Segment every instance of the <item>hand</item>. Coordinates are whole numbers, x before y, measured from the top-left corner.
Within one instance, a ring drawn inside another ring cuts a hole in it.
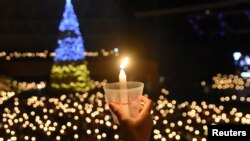
[[[118,119],[120,124],[121,130],[121,136],[123,141],[149,141],[151,132],[153,125],[153,121],[150,113],[152,108],[152,101],[146,97],[141,95],[140,100],[145,104],[141,105],[139,116],[135,118],[131,118],[127,116],[121,107],[117,104],[113,103],[109,103],[109,105],[110,109],[114,112]]]

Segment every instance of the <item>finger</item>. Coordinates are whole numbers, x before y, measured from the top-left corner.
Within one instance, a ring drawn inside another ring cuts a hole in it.
[[[125,123],[129,118],[127,114],[126,112],[125,114],[125,112],[120,105],[119,105],[115,103],[111,102],[112,103],[109,103],[110,108],[114,113],[117,117],[120,123],[121,124]]]
[[[121,118],[122,114],[120,106],[114,103],[110,102],[109,105],[110,108],[114,113],[116,115],[119,121]]]
[[[143,105],[139,105],[139,113],[142,111],[143,107]]]
[[[145,113],[146,114],[151,112],[152,106],[153,105],[151,100],[144,96],[141,96],[140,98],[143,103],[144,101],[144,105],[142,110],[141,113]]]

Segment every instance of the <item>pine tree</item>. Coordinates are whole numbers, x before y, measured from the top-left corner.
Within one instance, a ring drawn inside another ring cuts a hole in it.
[[[79,25],[76,14],[75,14],[71,0],[66,0],[65,8],[62,19],[60,23],[59,28],[60,35],[58,41],[58,46],[55,51],[54,63],[51,70],[51,87],[58,90],[66,91],[70,92],[75,91],[84,92],[90,90],[90,79],[89,75],[90,73],[87,67],[87,61],[83,59],[85,59],[84,51],[85,53],[84,45],[84,41],[82,37],[81,33],[79,29]]]

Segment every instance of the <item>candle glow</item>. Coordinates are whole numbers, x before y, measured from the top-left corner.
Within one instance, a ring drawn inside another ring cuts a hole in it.
[[[126,65],[127,67],[128,61],[128,57],[127,57],[123,59],[121,64],[120,67],[122,70],[125,69]]]

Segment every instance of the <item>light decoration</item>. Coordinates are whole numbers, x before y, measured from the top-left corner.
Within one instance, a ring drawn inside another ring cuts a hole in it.
[[[234,52],[233,55],[234,60],[237,61],[239,60],[242,55],[240,52]]]
[[[40,90],[45,88],[46,86],[46,82],[42,81],[37,83],[35,82],[19,82],[15,80],[13,81],[12,82],[12,86],[15,91],[15,92],[20,93],[24,91],[32,90],[36,90],[36,89]]]
[[[2,112],[0,115],[0,128],[1,132],[0,135],[3,140],[38,140],[42,136],[44,140],[62,140],[66,139],[71,140],[98,140],[111,141],[120,140],[120,128],[113,122],[107,105],[104,98],[104,94],[98,91],[91,92],[64,94],[58,97],[49,97],[45,94],[41,96],[18,97],[16,94],[12,100],[8,100],[8,104],[2,107]],[[181,102],[168,98],[169,92],[167,89],[162,89],[161,94],[155,102],[152,112],[155,125],[152,131],[152,140],[206,140],[208,129],[207,125],[212,124],[250,124],[250,113],[247,111],[240,111],[236,104],[232,107],[227,107],[224,105],[209,103],[205,101],[198,102],[194,101],[187,101]],[[95,81],[91,87],[99,89],[108,82],[105,81],[101,82]],[[238,97],[232,96],[231,99],[234,99]]]
[[[20,93],[25,91],[38,89],[38,85],[40,88],[40,89],[44,89],[46,85],[46,83],[42,81],[38,83],[32,82],[18,82],[15,80],[11,82],[11,84],[13,91],[6,91],[0,90],[0,106],[10,99],[11,98],[15,96]]]
[[[226,36],[228,34],[227,30],[228,26],[228,22],[225,19],[225,13],[213,13],[211,16],[210,12],[211,14],[210,10],[206,10],[205,13],[205,14],[191,16],[191,17],[186,20],[188,20],[188,24],[193,28],[194,32],[198,34],[200,36],[209,36],[212,34],[210,33],[215,33],[215,35],[217,35],[222,38]],[[206,21],[209,19],[216,19],[216,23],[217,27],[215,28],[209,28],[209,31],[207,28],[203,28],[211,25],[208,25],[204,26],[203,23],[205,22],[210,23]],[[211,32],[212,31],[214,32]]]
[[[55,52],[50,52],[47,50],[43,50],[45,51],[37,52],[20,52],[14,51],[16,52],[12,52],[6,53],[8,52],[2,51],[0,53],[0,59],[2,59],[8,61],[15,59],[29,58],[33,58],[38,59],[36,58],[43,59],[53,58],[57,55],[56,54]],[[83,55],[86,57],[108,57],[112,56],[116,57],[119,56],[119,49],[117,48],[113,48],[115,49],[108,50],[102,49],[99,51],[92,51],[86,52],[88,51],[83,52]]]
[[[212,88],[215,89],[223,90],[230,89],[241,90],[241,91],[250,86],[250,78],[243,78],[237,75],[232,75],[234,74],[226,75],[218,74],[212,78],[214,83],[212,84]]]
[[[1,105],[6,101],[13,97],[14,95],[15,97],[15,92],[7,92],[0,90],[0,105]]]
[[[64,65],[66,64],[61,65],[59,64],[55,64],[52,66],[52,70],[51,77],[53,80],[51,84],[52,87],[57,89],[61,89],[75,91],[89,91],[91,88],[89,84],[87,83],[91,83],[91,82],[88,76],[90,72],[88,70],[85,63],[83,64],[69,63],[71,64]]]
[[[38,140],[42,136],[46,140],[81,140],[85,139],[92,140],[108,140],[106,141],[120,140],[119,134],[120,130],[118,126],[113,122],[102,92],[97,91],[85,92],[76,92],[68,94],[64,94],[57,97],[51,97],[44,94],[37,96],[27,96],[17,95],[13,92],[7,92],[1,91],[0,96],[0,102],[2,99],[0,119],[0,131],[1,129],[0,137],[4,140]],[[250,101],[249,97],[245,97],[237,95],[226,96],[221,98],[222,103],[218,104],[210,103],[206,101],[199,102],[193,101],[186,101],[182,102],[167,98],[170,92],[166,89],[162,89],[159,97],[156,101],[152,111],[154,122],[154,126],[152,132],[152,140],[206,140],[208,133],[208,129],[207,125],[212,124],[250,124],[250,115],[249,111],[242,111],[235,105],[227,107],[226,102],[232,100],[236,100],[244,102]],[[250,80],[241,78],[235,75],[223,75],[219,74],[213,79],[217,87],[214,87],[214,90],[223,90],[231,89],[241,91],[247,88],[245,85],[249,83]],[[13,81],[13,83],[23,91],[32,89],[43,88],[47,85],[43,82],[38,83],[30,82],[31,83]],[[97,90],[107,83],[105,79],[103,82],[95,81],[91,83],[90,87]],[[68,66],[57,70],[66,73],[69,68],[74,68],[74,65],[68,63]],[[234,87],[226,87],[223,89],[223,85],[234,84]],[[241,86],[244,85],[244,89],[236,89],[237,85]],[[208,86],[207,82],[202,82],[201,86]]]
[[[217,75],[212,78],[213,82],[211,86],[212,90],[214,90],[215,94],[217,91],[219,95],[220,96],[219,101],[224,103],[225,102],[239,102],[250,103],[250,95],[248,91],[249,91],[250,83],[250,78],[247,78],[232,74],[227,75],[225,74],[223,75],[219,73]],[[202,81],[201,84],[202,87],[206,87],[207,86],[205,81]],[[224,91],[222,95],[220,91]]]
[[[240,53],[242,52],[234,52],[233,55],[234,61],[234,65],[236,68],[237,73],[240,73],[240,76],[244,78],[249,78],[250,76],[250,72],[249,68],[250,64],[250,59],[249,55],[244,55]]]
[[[63,17],[61,21],[59,26],[59,30],[61,33],[62,37],[59,39],[58,40],[58,47],[55,51],[55,54],[54,61],[76,61],[83,60],[85,59],[85,55],[84,57],[83,52],[85,52],[84,46],[84,42],[82,38],[81,33],[79,29],[79,24],[71,2],[71,0],[66,0],[65,9],[64,14],[63,12]]]
[[[51,70],[51,87],[58,90],[70,92],[85,92],[91,89],[90,85],[91,82],[89,76],[90,72],[87,68],[87,61],[84,61],[85,57],[84,53],[85,51],[83,41],[79,28],[79,24],[71,2],[71,0],[66,0],[65,8],[61,22],[59,26],[59,29],[61,37],[58,40],[58,47],[55,51],[55,55],[54,60],[55,62]]]
[[[245,102],[250,103],[250,97],[242,96],[238,96],[238,97],[235,95],[231,95],[233,96],[221,96],[220,99],[221,102],[235,102],[233,101],[240,102]]]

